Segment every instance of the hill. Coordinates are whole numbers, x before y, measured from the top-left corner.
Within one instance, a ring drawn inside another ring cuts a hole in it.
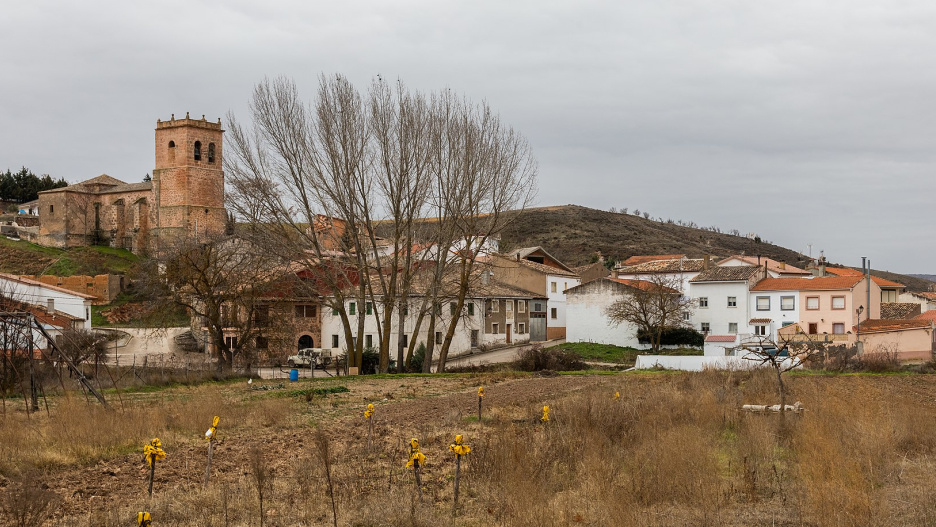
[[[66,250],[40,246],[24,241],[15,241],[0,236],[0,272],[19,274],[50,274],[60,276],[107,274],[126,274],[140,258],[129,251],[108,247],[79,247]]]
[[[526,209],[501,236],[501,248],[505,251],[524,246],[541,246],[568,265],[575,266],[590,263],[598,250],[607,258],[620,261],[635,255],[666,254],[685,254],[692,258],[700,258],[707,254],[722,257],[740,254],[766,257],[802,268],[808,263],[808,257],[798,252],[755,238],[720,232],[711,228],[704,229],[646,218],[632,214],[603,211],[576,205],[567,205]],[[933,283],[921,278],[893,273],[873,271],[874,275],[905,284],[910,290],[925,291]]]

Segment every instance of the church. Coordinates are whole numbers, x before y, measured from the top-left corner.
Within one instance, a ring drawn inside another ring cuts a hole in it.
[[[184,119],[157,120],[155,135],[155,165],[151,181],[127,183],[105,174],[65,187],[39,193],[38,206],[39,226],[26,229],[21,236],[41,245],[63,248],[90,245],[104,245],[127,249],[137,254],[154,253],[160,251],[160,242],[182,237],[197,238],[223,232],[228,217],[224,206],[223,135],[220,118],[216,123],[200,119],[191,119],[187,113]]]

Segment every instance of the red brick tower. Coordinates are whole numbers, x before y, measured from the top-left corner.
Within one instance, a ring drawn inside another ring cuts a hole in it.
[[[224,205],[224,176],[222,168],[223,150],[222,144],[223,136],[220,119],[215,123],[206,121],[203,115],[201,119],[190,119],[186,112],[186,118],[176,120],[173,115],[169,122],[158,121],[155,133],[155,167],[152,174],[154,206],[154,226],[151,244],[158,252],[160,241],[178,237],[189,237],[196,240],[224,232],[226,221],[226,211]]]

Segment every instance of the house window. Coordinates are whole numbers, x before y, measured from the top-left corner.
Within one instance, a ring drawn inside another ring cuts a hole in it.
[[[499,324],[497,323],[493,323],[492,326],[492,333],[494,334],[498,334],[499,332]]]
[[[757,325],[754,327],[755,331],[754,334],[757,336],[766,336],[766,326],[764,325]]]
[[[550,290],[552,293],[556,293],[557,291],[557,283],[555,282],[551,282]]]
[[[795,310],[795,296],[780,296],[781,305],[780,303],[780,309],[786,311]]]
[[[214,143],[209,143],[208,148],[208,162],[210,163],[214,163],[215,157],[215,147]]]
[[[351,315],[355,315],[356,313],[356,302],[350,302],[349,305],[349,314]]]
[[[833,309],[845,309],[845,296],[833,296],[831,305]]]
[[[708,322],[702,322],[700,325],[700,329],[703,333],[707,333],[710,332],[710,323]]]
[[[473,302],[469,302],[467,306],[468,315],[471,316],[475,315],[474,314],[474,304]]]
[[[756,311],[770,311],[770,296],[756,296]]]
[[[269,323],[269,306],[258,306],[254,313],[254,319],[256,327],[267,327]]]
[[[470,331],[470,346],[473,348],[477,348],[479,344],[479,331],[474,329]]]
[[[404,333],[402,343],[403,347],[407,347],[408,345],[408,335]]]
[[[491,311],[495,313],[499,312],[499,301],[495,300],[491,300]]]
[[[781,327],[786,327],[791,325],[795,323],[791,321],[784,321]]]
[[[339,336],[337,335],[332,335],[332,348],[338,348],[339,346]]]
[[[518,300],[517,302],[518,312],[522,313],[526,311],[526,301],[524,300]]]
[[[365,347],[368,348],[373,348],[373,335],[371,334],[366,334],[365,337]]]
[[[517,333],[520,334],[526,334],[525,323],[518,323],[518,328]]]
[[[238,341],[237,337],[225,337],[225,345],[226,349],[231,350],[237,349]]]
[[[368,302],[365,304],[366,308],[366,315],[372,315],[373,313],[373,304],[372,302]]]
[[[563,288],[563,292],[568,289],[568,287],[567,282],[564,282]]]
[[[542,310],[542,304],[538,302],[536,303],[534,303],[534,311],[539,312],[543,311]]]
[[[551,318],[553,319],[557,319],[557,308],[551,308],[550,313],[551,311]]]
[[[706,297],[699,297],[698,302],[700,308],[707,308],[709,304],[708,303],[708,298]]]
[[[50,204],[49,207],[49,212],[51,216],[54,212],[54,205]]]
[[[453,316],[457,313],[456,312],[457,304],[454,302],[450,302],[450,315]]]
[[[172,140],[170,140],[168,146],[170,148],[175,148],[175,142]]]
[[[441,316],[442,311],[441,304],[441,303],[436,302],[433,307],[435,316]]]
[[[260,350],[264,350],[269,348],[269,342],[267,338],[262,336],[258,336],[257,338],[256,336],[256,348]]]
[[[201,159],[201,145],[200,141],[195,141],[194,146],[194,160],[196,160],[197,161]]]
[[[513,309],[513,300],[506,300],[505,303],[506,308],[506,312],[511,313],[512,313]]]
[[[437,331],[436,333],[435,331],[435,342],[437,345],[441,345],[443,340],[441,331]]]
[[[683,312],[683,320],[685,321],[689,321],[690,319],[690,314],[688,311],[684,311],[686,312]]]
[[[820,307],[819,297],[814,296],[812,297],[806,297],[806,310],[818,310]]]
[[[727,307],[737,307],[737,301],[736,297],[732,296],[728,296],[730,297],[727,297]]]
[[[297,318],[314,318],[316,315],[316,305],[308,305],[300,304],[295,306],[295,313]],[[337,309],[333,310],[333,315],[337,315]]]
[[[843,323],[833,323],[833,334],[837,334],[840,335],[845,333],[845,324]]]
[[[728,324],[728,333],[732,334],[736,334],[738,331],[738,324],[734,322],[732,322]]]
[[[897,302],[897,294],[896,290],[882,290],[881,294],[882,302],[890,303]]]
[[[808,334],[813,335],[819,334],[818,333],[818,324],[816,323],[809,323],[808,326]]]

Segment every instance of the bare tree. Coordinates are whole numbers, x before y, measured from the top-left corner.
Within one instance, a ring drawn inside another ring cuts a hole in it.
[[[827,348],[827,344],[802,331],[798,324],[794,324],[778,331],[776,341],[767,336],[757,336],[750,338],[735,348],[736,354],[741,353],[744,359],[756,362],[761,365],[771,367],[775,372],[778,385],[778,393],[780,401],[780,411],[785,412],[787,391],[783,379],[783,374],[789,371],[800,367],[808,362],[823,356]]]
[[[629,323],[650,336],[652,350],[658,353],[664,329],[682,327],[686,326],[684,314],[694,308],[694,301],[681,293],[681,279],[676,275],[669,275],[662,273],[650,275],[646,280],[633,280],[628,286],[630,291],[609,306],[605,312],[611,324],[616,326],[622,323]]]
[[[314,104],[303,104],[293,83],[282,78],[257,85],[251,107],[252,127],[243,128],[229,115],[231,142],[225,162],[231,185],[231,207],[246,226],[252,239],[268,251],[297,262],[329,292],[325,300],[341,319],[351,366],[361,366],[365,315],[377,322],[381,371],[388,370],[394,317],[396,313],[398,361],[402,368],[404,311],[410,306],[414,284],[425,281],[416,312],[418,329],[429,312],[429,337],[435,334],[437,306],[448,297],[457,299],[460,309],[478,250],[510,220],[507,211],[524,208],[535,193],[535,164],[524,139],[498,119],[486,105],[472,105],[448,92],[429,98],[376,78],[365,98],[343,76],[322,77]],[[442,282],[454,262],[460,271],[456,294],[443,290]],[[443,363],[454,330],[450,325],[443,346]],[[348,301],[356,302],[359,312],[351,313]],[[431,364],[431,348],[425,365]],[[418,246],[432,246],[431,252]]]
[[[164,244],[160,258],[151,262],[150,267],[141,274],[140,288],[152,297],[156,307],[150,317],[150,322],[159,327],[174,325],[180,307],[190,316],[194,332],[204,332],[217,357],[219,370],[232,369],[236,357],[249,366],[254,359],[251,355],[255,350],[257,337],[264,338],[269,326],[270,297],[266,292],[277,284],[273,280],[281,268],[276,258],[260,250],[241,238],[216,235],[206,239],[202,234],[200,242],[183,237]]]

